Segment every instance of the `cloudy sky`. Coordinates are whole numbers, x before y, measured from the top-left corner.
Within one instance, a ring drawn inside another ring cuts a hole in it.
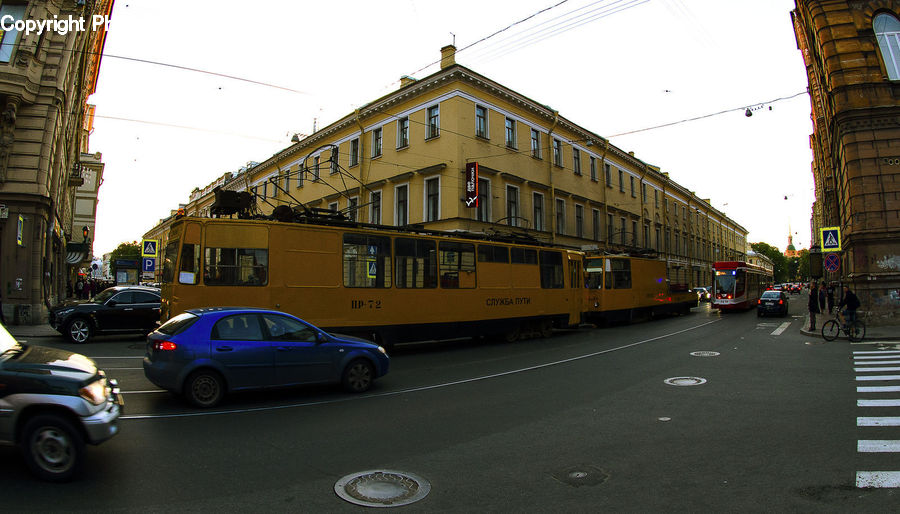
[[[798,248],[809,246],[813,190],[809,136],[812,131],[804,65],[792,31],[790,0],[573,0],[457,1],[451,4],[426,0],[332,0],[328,2],[265,0],[254,3],[226,1],[116,0],[96,93],[88,100],[98,108],[89,151],[102,153],[106,166],[99,196],[94,252],[98,255],[135,240],[187,200],[191,191],[250,161],[263,161],[290,144],[291,135],[323,127],[397,87],[403,74],[421,78],[436,71],[440,47],[456,41],[457,62],[545,105],[662,170],[746,228],[750,242],[763,241],[784,250],[790,231]]]

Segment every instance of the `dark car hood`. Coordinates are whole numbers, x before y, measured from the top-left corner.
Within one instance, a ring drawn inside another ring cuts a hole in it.
[[[98,305],[88,300],[77,301],[75,300],[68,300],[64,302],[56,305],[51,309],[52,312],[56,312],[64,309],[82,306],[94,306]]]
[[[54,348],[29,345],[22,345],[21,353],[15,353],[2,363],[3,370],[9,372],[30,373],[56,376],[61,378],[65,377],[80,381],[93,377],[98,374],[98,368],[92,360],[80,354]]]

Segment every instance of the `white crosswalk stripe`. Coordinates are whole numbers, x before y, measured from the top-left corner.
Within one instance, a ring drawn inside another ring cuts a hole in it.
[[[897,466],[900,470],[900,430],[892,430],[892,427],[900,427],[900,393],[900,375],[885,373],[900,371],[900,351],[883,351],[853,351],[854,370],[857,382],[878,382],[879,385],[856,386],[857,393],[865,393],[866,397],[857,399],[857,406],[860,410],[856,421],[857,427],[861,427],[860,436],[876,436],[880,439],[858,439],[858,453],[865,455],[876,453],[897,454]],[[900,471],[886,470],[861,470],[856,472],[856,488],[900,488]],[[898,439],[884,439],[885,436],[896,436]]]

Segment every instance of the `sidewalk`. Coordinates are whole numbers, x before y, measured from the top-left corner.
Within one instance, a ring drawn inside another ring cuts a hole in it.
[[[63,336],[48,324],[44,323],[45,324],[31,325],[4,325],[7,331],[17,339],[52,338],[61,338]]]
[[[865,337],[859,344],[882,342],[900,342],[900,325],[893,325],[871,326],[867,325]],[[816,314],[816,330],[812,331],[808,330],[810,325],[810,318],[808,312],[804,317],[801,332],[806,335],[821,338],[821,331],[824,323],[834,318],[831,314]],[[842,331],[838,340],[848,340]]]

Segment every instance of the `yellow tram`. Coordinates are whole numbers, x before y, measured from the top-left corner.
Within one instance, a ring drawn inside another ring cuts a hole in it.
[[[584,310],[583,254],[578,251],[535,245],[473,239],[423,231],[347,223],[316,224],[243,219],[182,217],[171,226],[164,256],[162,280],[162,320],[191,308],[219,306],[250,306],[275,309],[296,315],[324,329],[369,338],[388,345],[397,342],[498,334],[514,341],[526,332],[550,335],[552,328],[579,324]]]

